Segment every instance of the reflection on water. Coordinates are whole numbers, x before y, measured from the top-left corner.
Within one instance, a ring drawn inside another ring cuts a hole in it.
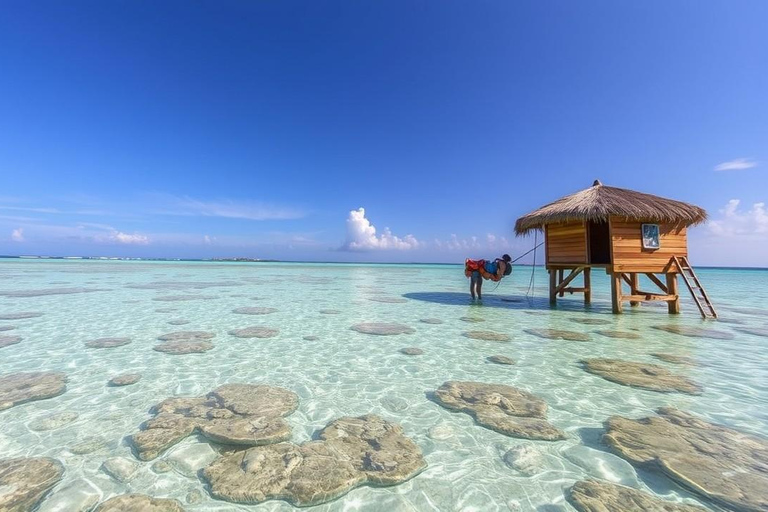
[[[192,435],[151,463],[136,459],[125,439],[147,420],[150,407],[168,396],[201,396],[226,383],[268,384],[288,389],[300,397],[297,411],[287,417],[294,443],[303,443],[336,418],[372,413],[397,424],[421,447],[429,467],[416,478],[389,488],[361,487],[317,510],[548,510],[571,510],[562,493],[577,480],[594,477],[644,488],[673,501],[691,497],[665,479],[639,472],[600,444],[604,421],[611,415],[642,417],[667,404],[748,432],[768,435],[768,337],[768,271],[702,270],[698,272],[725,322],[703,322],[691,302],[683,302],[683,316],[669,317],[664,306],[644,305],[617,317],[610,314],[608,280],[603,276],[593,276],[593,304],[586,311],[577,297],[560,299],[557,310],[548,309],[544,270],[537,270],[535,296],[525,297],[528,281],[525,268],[479,303],[470,303],[467,283],[459,266],[245,264],[39,261],[0,261],[0,327],[22,340],[0,347],[0,376],[16,372],[53,371],[67,374],[67,391],[60,396],[16,406],[0,412],[0,457],[50,456],[65,465],[65,476],[50,498],[78,503],[78,496],[98,495],[100,500],[129,491],[179,499],[188,510],[291,510],[285,502],[237,506],[211,498],[195,472],[196,465],[210,460],[210,446]],[[453,413],[426,397],[447,381],[474,381],[515,386],[536,395],[548,404],[547,420],[567,434],[567,440],[554,442],[515,439],[478,426],[468,415]],[[659,364],[703,387],[703,395],[665,394],[615,384],[583,370],[577,362],[595,357]],[[154,350],[172,330],[169,323],[189,332],[205,332],[209,351],[181,355]],[[122,483],[100,469],[107,458],[123,457],[138,464],[135,475]],[[107,385],[111,378],[125,374],[140,375],[138,382],[123,386]],[[404,358],[403,348],[418,348],[424,354]],[[497,364],[490,356],[515,364]]]

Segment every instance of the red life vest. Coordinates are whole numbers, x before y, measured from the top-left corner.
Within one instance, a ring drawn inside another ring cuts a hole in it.
[[[485,268],[485,264],[486,260],[483,259],[479,260],[465,259],[465,277],[471,277],[472,273],[476,271],[479,272],[482,277],[487,280],[500,281],[502,277],[499,277],[486,271]]]

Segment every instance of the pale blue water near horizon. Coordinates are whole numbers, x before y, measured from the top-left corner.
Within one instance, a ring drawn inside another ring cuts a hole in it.
[[[687,296],[680,316],[668,316],[665,306],[643,305],[617,317],[610,313],[608,278],[595,273],[593,306],[584,309],[580,296],[565,297],[554,310],[546,303],[546,272],[537,267],[533,299],[525,297],[532,268],[520,267],[495,290],[486,283],[483,305],[471,304],[461,266],[27,260],[0,259],[0,314],[28,311],[43,313],[35,318],[0,321],[0,326],[13,325],[21,343],[0,348],[0,376],[21,371],[56,370],[68,374],[67,391],[62,395],[0,411],[0,457],[50,456],[65,464],[64,478],[43,503],[67,503],[66,488],[86,489],[101,501],[129,491],[179,499],[187,510],[293,510],[287,502],[271,501],[258,505],[238,505],[211,498],[195,472],[186,470],[203,441],[191,436],[159,457],[176,465],[174,471],[156,474],[150,462],[138,462],[125,439],[148,419],[151,406],[170,396],[201,396],[223,383],[236,382],[281,386],[299,395],[299,409],[288,417],[295,443],[305,442],[336,417],[373,413],[401,425],[423,452],[429,467],[414,478],[394,487],[359,487],[338,499],[310,510],[484,510],[572,511],[563,494],[575,481],[590,477],[623,483],[666,498],[714,508],[666,479],[631,467],[599,442],[609,416],[646,417],[662,406],[672,406],[746,432],[768,437],[768,338],[737,330],[743,328],[766,329],[768,321],[768,270],[702,269],[698,272],[723,321],[703,321]],[[515,385],[543,398],[549,406],[548,420],[569,435],[563,442],[517,440],[479,426],[466,414],[448,412],[427,396],[448,379]],[[579,359],[605,357],[660,364],[704,387],[703,395],[667,394],[620,386],[583,371]],[[175,356],[153,351],[157,336],[182,329],[215,332],[214,348],[206,353]],[[503,453],[515,446],[531,446],[541,456],[536,470],[529,474],[506,466]],[[116,482],[99,468],[111,456],[127,457],[140,464],[136,476],[127,483]],[[349,329],[360,322],[396,322],[414,328],[414,334],[371,336]],[[687,337],[652,328],[661,325],[702,326],[733,335],[733,340]],[[554,328],[589,334],[590,343],[546,340],[525,331],[534,328]],[[76,420],[57,429],[35,432],[30,424],[64,410],[79,414]],[[227,334],[230,330],[255,325],[279,329],[279,336],[266,339],[238,339]],[[512,338],[506,343],[468,339],[461,333],[478,329],[504,332]],[[109,349],[91,349],[83,343],[101,337],[131,337],[131,344]],[[106,387],[109,378],[128,371],[143,374],[139,383],[125,387]],[[696,366],[671,365],[651,357],[657,351],[694,358]],[[640,340],[609,339],[594,333],[601,328],[637,332]],[[261,316],[237,315],[231,310],[251,306],[277,308],[275,313]],[[81,455],[70,450],[80,442],[99,439],[97,450]],[[490,364],[485,358],[498,353],[516,359],[514,366]],[[62,289],[83,293],[19,295],[11,292]],[[404,347],[420,347],[425,354],[411,357],[399,352]],[[574,321],[586,318],[606,320],[606,325],[587,325]],[[196,296],[191,301],[157,301],[167,296]],[[188,502],[190,490],[202,493],[200,503]],[[465,323],[460,317],[480,318],[483,323]],[[176,327],[167,322],[182,319],[190,323]],[[425,318],[440,319],[442,324],[422,323]]]

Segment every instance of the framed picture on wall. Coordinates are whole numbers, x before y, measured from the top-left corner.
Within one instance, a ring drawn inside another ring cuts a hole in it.
[[[660,243],[659,226],[656,224],[641,224],[642,238],[642,243],[643,249],[654,250],[660,248]]]

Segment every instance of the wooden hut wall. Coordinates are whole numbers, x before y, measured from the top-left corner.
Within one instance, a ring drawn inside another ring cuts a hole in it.
[[[551,224],[546,226],[546,238],[547,264],[587,263],[587,249],[586,226],[583,221]]]
[[[687,256],[687,235],[686,228],[662,224],[659,224],[660,239],[660,248],[654,250],[642,249],[641,222],[611,218],[610,230],[611,234],[613,270],[619,272],[651,272],[660,273],[667,269],[668,264],[672,256]]]

